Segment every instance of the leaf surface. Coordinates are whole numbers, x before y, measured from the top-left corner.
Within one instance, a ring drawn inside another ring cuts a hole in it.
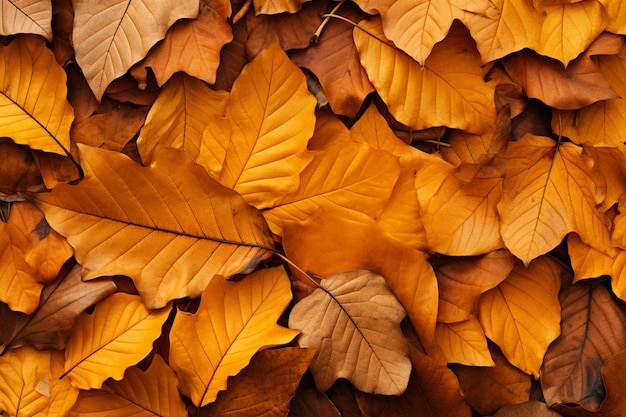
[[[407,352],[407,344],[399,327],[400,322],[406,314],[403,308],[389,289],[383,277],[370,271],[355,270],[336,274],[322,280],[318,289],[295,305],[289,316],[289,327],[302,330],[297,342],[303,347],[314,347],[318,349],[310,368],[319,391],[325,391],[340,377],[350,380],[356,388],[362,391],[390,395],[400,395],[407,387],[411,367]]]
[[[469,366],[496,366],[489,351],[485,334],[476,317],[474,316],[464,321],[451,323],[438,322],[436,329],[436,337],[437,343],[442,350],[449,364],[450,363],[456,363]]]
[[[67,376],[75,387],[85,390],[101,387],[106,378],[122,379],[125,370],[146,357],[151,350],[153,341],[160,336],[162,327],[170,312],[170,308],[148,311],[139,297],[124,293],[115,293],[97,304],[92,315],[83,314],[77,321],[65,351],[65,371],[63,376]]]
[[[212,402],[216,399],[219,392],[226,389],[228,377],[234,376],[247,366],[255,353],[261,349],[288,343],[297,335],[297,331],[274,324],[291,300],[291,294],[289,280],[283,268],[276,268],[260,270],[237,282],[230,282],[223,279],[215,279],[211,281],[202,295],[200,306],[195,314],[177,312],[170,335],[170,364],[178,376],[182,392],[191,399],[196,406],[200,407]]]
[[[47,0],[46,1],[32,0],[20,0],[16,1],[4,0],[0,3],[0,18],[2,25],[1,35],[8,36],[23,33],[31,33],[40,35],[44,37],[50,42],[52,39],[52,29],[51,25],[52,15],[52,2]]]
[[[266,249],[273,245],[261,215],[234,192],[220,185],[210,177],[204,168],[194,163],[185,152],[163,147],[157,150],[150,167],[142,167],[122,154],[80,146],[85,179],[76,185],[59,185],[50,194],[34,196],[55,229],[70,237],[69,241],[75,249],[77,259],[85,269],[85,279],[122,274],[130,276],[147,305],[153,308],[164,307],[170,300],[187,296],[198,297],[215,274],[227,276],[250,271],[268,254]]]
[[[558,417],[561,415],[552,410],[543,402],[535,400],[531,400],[523,403],[505,406],[498,411],[493,417]]]
[[[164,37],[168,28],[178,19],[198,17],[199,0],[169,0],[156,3],[146,1],[118,0],[101,1],[97,0],[78,0],[73,3],[74,13],[73,43],[75,47],[76,59],[98,101],[100,101],[108,85],[115,79],[121,76],[135,63],[142,59],[153,46]]]
[[[66,75],[62,68],[58,65],[52,52],[46,48],[44,39],[32,36],[18,36],[9,45],[0,47],[0,134],[12,138],[16,143],[26,145],[31,148],[63,155],[69,155],[70,141],[70,127],[74,117],[72,108],[67,100]]]
[[[254,3],[254,9],[256,14],[275,14],[288,12],[289,13],[294,13],[299,11],[302,6],[302,4],[311,0],[259,0]]]

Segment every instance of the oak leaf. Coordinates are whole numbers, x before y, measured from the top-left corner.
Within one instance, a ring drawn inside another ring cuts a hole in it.
[[[359,25],[368,32],[354,28],[354,38],[361,60],[370,80],[394,117],[400,122],[414,129],[419,130],[437,126],[446,126],[481,134],[495,117],[495,108],[493,100],[495,85],[484,82],[480,59],[472,40],[461,25],[453,25],[447,37],[435,47],[423,67],[387,41],[383,34],[380,19],[362,20]],[[392,62],[394,65],[379,65],[383,62]]]
[[[273,246],[262,216],[238,195],[215,181],[183,151],[161,147],[156,150],[151,167],[142,167],[120,153],[80,146],[85,178],[77,185],[59,185],[48,195],[40,194],[34,196],[37,205],[45,212],[47,220],[62,234],[70,237],[69,242],[75,248],[76,258],[85,270],[85,280],[105,275],[127,275],[132,278],[147,306],[158,308],[165,306],[169,300],[186,296],[198,297],[215,274],[229,277],[235,274],[249,272],[264,258],[269,255],[268,249]]]
[[[159,355],[155,355],[149,367],[144,372],[137,367],[127,368],[122,381],[108,380],[101,389],[85,391],[81,391],[76,402],[69,415],[73,417],[84,416],[91,416],[95,414],[105,414],[112,417],[138,416],[160,416],[183,417],[189,416],[184,403],[178,392],[178,382],[174,373]]]
[[[122,293],[115,293],[98,303],[92,315],[84,314],[79,317],[69,338],[65,352],[65,369],[62,377],[68,377],[76,388],[85,390],[101,387],[106,378],[122,379],[125,370],[145,358],[152,351],[152,342],[160,336],[162,327],[170,312],[170,308],[148,311],[138,296]]]
[[[69,336],[78,315],[86,309],[115,291],[117,285],[109,280],[82,281],[82,269],[78,266],[74,266],[67,274],[59,276],[57,280],[43,288],[37,309],[29,316],[19,313],[7,311],[4,307],[0,305],[0,314],[2,318],[0,326],[0,344],[6,349],[20,347],[26,343],[39,349],[63,349]]]
[[[483,329],[475,316],[473,316],[463,321],[451,323],[438,322],[436,329],[436,341],[446,358],[448,363],[456,363],[469,366],[475,366],[490,367],[495,365],[488,348],[486,337]]]
[[[588,410],[597,411],[605,395],[605,391],[601,376],[601,367],[610,357],[626,347],[626,314],[623,308],[601,283],[578,283],[561,292],[560,300],[562,311],[561,335],[550,347],[545,356],[542,370],[541,386],[548,406],[560,403],[578,404]]]
[[[337,378],[345,378],[351,381],[356,388],[362,391],[390,395],[400,395],[406,388],[411,370],[406,341],[398,325],[406,313],[389,288],[382,276],[366,270],[355,270],[335,274],[322,280],[318,289],[295,305],[289,316],[289,327],[302,330],[297,343],[303,347],[314,347],[318,349],[310,368],[319,391],[327,391]]]
[[[252,357],[258,350],[268,347],[281,345],[289,342],[300,332],[274,324],[291,300],[289,280],[283,268],[276,268],[260,270],[237,282],[230,282],[219,278],[211,281],[203,293],[198,311],[194,314],[178,311],[174,320],[170,335],[170,364],[178,376],[181,391],[192,400],[194,405],[201,407],[215,401],[219,392],[226,389],[228,378],[237,374],[248,365]]]
[[[22,33],[31,33],[40,35],[44,37],[50,42],[52,39],[52,29],[51,25],[52,15],[52,2],[47,0],[46,1],[32,0],[21,0],[15,1],[5,0],[0,5],[0,20],[2,23],[1,35],[6,36]]]
[[[76,61],[80,66],[97,100],[100,101],[108,85],[115,79],[121,76],[134,64],[144,57],[150,49],[165,36],[167,30],[177,19],[198,17],[199,0],[172,0],[156,3],[150,3],[142,1],[120,0],[101,1],[97,0],[78,0],[73,3],[75,15],[74,19],[73,42],[76,54]]]
[[[12,138],[16,143],[27,145],[31,148],[63,155],[69,155],[70,143],[70,126],[73,120],[73,109],[66,99],[67,93],[65,72],[57,63],[51,51],[46,48],[44,39],[33,36],[17,36],[9,45],[0,47],[0,135]]]
[[[510,143],[506,150],[495,159],[494,164],[505,174],[502,199],[498,204],[498,209],[501,219],[501,233],[506,247],[526,264],[538,256],[546,253],[558,245],[568,232],[576,232],[587,243],[600,250],[611,253],[612,247],[609,237],[608,218],[596,207],[604,198],[602,177],[593,168],[593,162],[582,148],[570,143],[557,143],[548,138],[528,134],[519,141]]]

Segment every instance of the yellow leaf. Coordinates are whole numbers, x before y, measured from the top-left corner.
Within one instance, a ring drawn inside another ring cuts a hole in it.
[[[400,122],[417,130],[438,126],[445,126],[482,134],[495,117],[494,94],[494,85],[484,82],[480,59],[473,42],[466,30],[461,25],[453,25],[445,40],[436,45],[423,67],[417,62],[390,44],[384,37],[379,18],[360,22],[367,33],[355,27],[354,38],[362,62],[371,81],[394,117]]]
[[[0,7],[0,18],[2,25],[1,35],[6,36],[22,33],[31,33],[40,35],[44,37],[49,41],[52,41],[52,30],[51,26],[52,14],[52,2],[48,0],[19,0],[17,1],[3,0]]]
[[[85,390],[101,387],[106,378],[122,379],[125,370],[143,359],[152,349],[152,342],[161,335],[162,327],[170,312],[170,308],[148,311],[139,297],[124,293],[116,293],[99,302],[91,315],[83,314],[77,321],[65,351],[65,370],[63,377],[69,377],[73,386]]]
[[[77,401],[71,411],[70,416],[91,416],[99,414],[114,417],[126,417],[131,415],[137,417],[161,416],[176,417],[186,417],[188,414],[183,401],[178,392],[178,382],[174,373],[159,355],[154,355],[151,364],[145,372],[136,367],[127,368],[122,381],[106,381],[102,390],[81,391]]]
[[[464,321],[452,323],[437,323],[436,332],[436,337],[437,343],[442,350],[446,358],[449,363],[456,363],[468,366],[496,366],[489,351],[485,334],[476,317],[472,317]]]
[[[97,100],[101,100],[105,90],[112,81],[122,75],[134,64],[144,57],[155,44],[164,37],[168,28],[178,19],[198,17],[199,0],[171,0],[156,2],[121,0],[78,0],[73,2],[74,10],[73,44],[75,48],[76,60],[83,72]]]
[[[174,298],[199,296],[216,273],[225,276],[249,272],[268,255],[273,243],[261,214],[245,202],[237,193],[224,187],[211,178],[203,167],[198,165],[183,151],[161,147],[156,150],[151,167],[142,167],[120,153],[80,146],[85,178],[77,185],[58,185],[49,195],[38,194],[34,198],[54,228],[69,238],[69,242],[75,249],[76,257],[85,270],[85,279],[121,274],[131,277],[147,306],[158,309]]]
[[[583,152],[582,148],[570,143],[557,143],[548,138],[528,134],[518,142],[511,142],[505,151],[495,158],[495,166],[502,170],[505,176],[503,186],[503,195],[498,207],[501,218],[501,235],[508,249],[526,264],[538,256],[546,253],[558,245],[568,232],[577,232],[584,241],[595,248],[609,253],[613,251],[609,236],[609,222],[605,214],[595,207],[603,201],[603,180],[593,168],[593,160]]]
[[[137,147],[144,163],[150,163],[155,148],[159,144],[187,151],[195,159],[199,158],[204,128],[209,124],[211,115],[222,115],[228,94],[222,91],[214,91],[201,81],[184,73],[180,73],[173,76],[160,91],[159,96],[150,109],[143,127],[137,140]]]
[[[509,276],[495,288],[482,295],[479,307],[479,320],[487,336],[501,347],[504,354],[510,362],[521,370],[538,378],[543,359],[548,347],[560,334],[560,315],[559,292],[561,284],[560,275],[561,270],[558,263],[550,258],[537,258],[527,268],[518,263]]]
[[[197,312],[193,314],[178,311],[173,323],[170,335],[170,364],[178,376],[181,390],[196,406],[200,407],[212,402],[216,399],[218,392],[226,389],[228,377],[236,375],[248,365],[253,355],[259,350],[264,348],[288,343],[297,335],[297,331],[281,327],[275,323],[291,300],[290,282],[283,267],[259,270],[238,282],[230,282],[220,278],[212,280],[204,292]]]
[[[234,83],[226,111],[231,133],[231,142],[226,152],[220,181],[244,196],[248,202],[259,209],[271,207],[286,194],[297,191],[300,173],[311,159],[305,145],[312,136],[315,123],[314,111],[317,100],[307,91],[305,78],[301,71],[291,62],[276,40],[268,45],[251,63],[247,65]]]
[[[604,7],[608,16],[609,20],[606,30],[610,32],[623,35],[626,34],[626,5],[620,0],[598,0]]]
[[[336,274],[323,279],[318,289],[295,305],[289,316],[289,326],[302,330],[297,343],[302,347],[314,347],[318,349],[310,367],[319,391],[327,391],[338,378],[347,378],[360,391],[389,395],[400,395],[406,390],[411,370],[411,363],[408,357],[408,346],[399,325],[406,312],[390,290],[382,276],[367,270],[354,270]]]
[[[57,63],[53,54],[45,45],[45,41],[41,37],[25,36],[18,36],[7,46],[0,46],[0,135],[11,137],[16,143],[26,145],[31,148],[63,155],[69,155],[70,141],[70,127],[74,117],[73,110],[66,98],[67,92],[65,72]]]

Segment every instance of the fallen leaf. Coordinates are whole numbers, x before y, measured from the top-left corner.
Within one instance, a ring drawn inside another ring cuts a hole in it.
[[[72,138],[76,143],[80,143],[95,147],[117,151],[121,151],[124,147],[139,131],[143,125],[146,118],[145,112],[139,109],[129,106],[120,106],[115,111],[101,114],[96,114],[72,126],[71,133]]]
[[[56,0],[53,2],[52,15],[52,41],[50,47],[54,54],[58,63],[65,68],[73,61],[74,49],[71,40],[71,35],[73,27],[74,12],[71,0]]]
[[[624,23],[624,17],[626,17],[626,8],[624,8],[622,3],[609,0],[600,0],[600,2],[604,7],[609,19],[609,21],[605,30],[612,33],[621,34],[626,34],[626,26]]]
[[[476,317],[473,316],[463,321],[451,323],[438,322],[436,329],[436,339],[438,344],[446,358],[448,363],[456,363],[468,366],[472,366],[491,367],[495,365],[488,348],[486,336]]]
[[[255,272],[239,282],[230,282],[219,278],[211,281],[204,292],[197,312],[193,314],[177,311],[170,335],[170,364],[178,377],[181,391],[192,400],[194,405],[201,407],[215,401],[219,392],[226,389],[228,377],[234,376],[247,366],[255,353],[262,348],[287,344],[300,332],[274,324],[292,299],[288,278],[282,266]]]
[[[102,99],[105,90],[112,81],[122,75],[134,64],[144,57],[155,44],[164,37],[168,28],[177,20],[183,18],[197,18],[199,7],[199,0],[169,0],[165,2],[155,3],[134,2],[130,0],[78,0],[73,3],[75,16],[74,20],[73,41],[77,61],[98,101]]]
[[[342,416],[336,407],[324,393],[320,393],[314,386],[303,389],[298,389],[294,397],[291,402],[288,417],[342,417]]]
[[[216,74],[216,80],[212,87],[217,90],[223,90],[230,91],[235,80],[239,75],[244,67],[249,61],[246,52],[246,41],[248,37],[248,32],[245,19],[242,19],[234,24],[233,31],[234,40],[223,47],[220,54],[220,62]]]
[[[598,414],[603,417],[620,417],[626,406],[625,398],[621,393],[626,382],[623,371],[626,358],[626,350],[622,350],[609,358],[602,367],[601,371],[604,385],[606,389],[606,396],[600,407]]]
[[[107,377],[120,381],[126,369],[142,360],[151,352],[153,341],[160,336],[162,327],[170,312],[170,308],[148,311],[139,297],[124,293],[115,293],[98,303],[92,315],[84,314],[79,317],[69,338],[65,352],[65,365],[63,377],[68,377],[74,387],[84,390],[101,387]]]
[[[51,42],[52,38],[52,30],[51,26],[52,14],[52,1],[24,0],[3,2],[0,9],[0,18],[2,25],[1,35],[6,36],[15,35],[21,33],[31,33],[41,35]]]
[[[289,316],[289,326],[302,331],[297,343],[302,347],[314,347],[318,349],[310,368],[319,391],[328,390],[337,378],[347,378],[358,390],[389,395],[399,395],[406,389],[411,368],[407,353],[407,344],[398,325],[406,313],[389,288],[382,276],[366,270],[356,270],[336,274],[323,279],[318,289],[295,305]]]
[[[17,145],[13,143],[6,143],[2,142],[0,145],[0,153],[3,157],[0,161],[0,198],[4,201],[18,200],[22,199],[17,192],[35,192],[44,191],[45,189],[41,175],[29,148],[23,145]]]
[[[493,417],[558,417],[561,415],[552,410],[543,402],[535,400],[530,400],[530,401],[518,404],[505,406],[498,411]]]
[[[152,164],[144,168],[121,154],[80,145],[85,178],[78,185],[59,185],[49,195],[39,194],[33,197],[55,229],[69,237],[70,244],[74,247],[77,260],[85,269],[85,280],[101,276],[126,275],[132,278],[147,306],[161,308],[174,298],[199,296],[216,273],[228,277],[235,274],[249,272],[263,259],[269,255],[268,250],[273,244],[261,215],[234,192],[217,183],[183,151],[162,147],[156,150]]]
[[[303,3],[311,0],[258,0],[254,2],[254,6],[255,14],[275,14],[287,12],[290,13],[294,13],[299,11]]]

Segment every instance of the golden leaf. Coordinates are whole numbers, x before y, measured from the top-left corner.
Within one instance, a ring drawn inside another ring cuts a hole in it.
[[[228,377],[236,375],[249,364],[252,357],[258,350],[268,347],[280,345],[290,342],[299,332],[274,324],[291,300],[291,294],[289,280],[283,268],[277,267],[255,272],[239,282],[231,282],[218,278],[211,281],[203,293],[198,311],[194,314],[178,311],[173,323],[170,335],[170,364],[178,376],[181,391],[190,398],[196,406],[201,407],[215,400],[219,391],[226,389]]]
[[[156,3],[126,0],[78,0],[73,2],[74,12],[73,44],[75,48],[77,62],[81,68],[97,100],[101,100],[105,90],[112,81],[122,75],[135,63],[142,59],[154,44],[164,37],[168,28],[178,19],[198,17],[199,0],[169,0]]]
[[[609,253],[613,251],[609,236],[609,222],[607,217],[595,207],[603,201],[602,179],[594,169],[592,159],[584,153],[582,148],[570,143],[556,143],[548,138],[528,134],[519,141],[510,143],[506,150],[495,159],[495,165],[502,170],[505,176],[503,186],[503,195],[498,207],[501,218],[501,234],[507,248],[526,264],[538,256],[546,253],[558,245],[568,232],[577,232],[585,242],[598,249]]]
[[[131,277],[147,306],[158,308],[165,306],[170,300],[187,296],[198,297],[215,274],[226,276],[249,272],[263,259],[269,255],[268,249],[274,245],[262,216],[236,193],[224,187],[211,178],[203,167],[196,165],[184,151],[161,147],[156,150],[151,167],[142,167],[120,153],[80,146],[85,177],[78,185],[60,185],[47,195],[39,194],[34,197],[38,206],[44,211],[49,222],[62,234],[70,237],[69,242],[75,249],[77,261],[85,268],[85,279],[121,274]]]
[[[52,2],[48,0],[44,1],[36,0],[21,0],[15,1],[7,0],[3,0],[0,6],[0,19],[2,23],[1,35],[6,36],[22,33],[31,33],[40,35],[44,37],[49,41],[52,41],[52,30],[51,26],[52,14]]]
[[[337,378],[347,378],[360,391],[389,395],[399,395],[405,391],[411,371],[411,365],[408,355],[408,345],[398,325],[405,316],[405,311],[388,287],[383,277],[370,271],[355,270],[336,274],[323,279],[318,289],[295,305],[289,316],[289,327],[302,330],[302,334],[298,338],[298,344],[302,347],[314,347],[318,349],[310,368],[319,391],[327,391]]]
[[[487,336],[501,347],[504,354],[510,362],[521,370],[538,378],[544,355],[549,346],[560,334],[559,326],[561,317],[558,297],[561,283],[560,278],[560,269],[558,263],[550,258],[537,258],[526,268],[519,262],[506,279],[495,288],[481,295],[479,307],[479,320]]]
[[[254,2],[254,6],[255,14],[275,14],[287,12],[290,13],[295,13],[299,11],[303,3],[311,0],[258,0]]]
[[[626,18],[626,8],[624,4],[620,1],[612,0],[599,0],[604,7],[608,16],[609,20],[608,24],[605,30],[612,33],[621,34],[621,35],[626,34],[626,24],[624,19]]]
[[[70,379],[74,387],[85,390],[101,387],[106,378],[122,379],[125,370],[145,358],[152,349],[152,343],[161,335],[162,327],[170,312],[170,308],[148,311],[139,297],[124,293],[115,293],[97,304],[92,315],[83,314],[77,321],[65,351],[65,370],[63,376]]]
[[[65,72],[57,63],[51,51],[46,48],[44,39],[32,36],[17,36],[9,45],[0,47],[0,134],[12,138],[16,143],[27,145],[31,148],[63,155],[69,155],[70,141],[70,127],[74,117],[72,108],[66,99],[67,93]]]
[[[485,334],[476,317],[473,316],[469,319],[464,321],[452,323],[445,323],[441,322],[437,323],[436,332],[436,337],[437,343],[442,350],[446,358],[449,363],[456,363],[468,366],[496,366],[489,351]]]
[[[379,19],[360,21],[360,25],[367,33],[355,27],[354,38],[362,62],[371,81],[394,117],[400,122],[417,130],[438,126],[445,126],[482,134],[495,117],[494,94],[494,86],[483,81],[483,72],[479,56],[469,35],[460,25],[453,25],[447,37],[435,47],[422,68],[420,64],[390,44],[384,37]]]

